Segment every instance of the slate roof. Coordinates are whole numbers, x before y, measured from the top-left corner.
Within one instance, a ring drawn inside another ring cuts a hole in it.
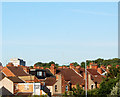
[[[5,96],[5,97],[8,96],[13,96],[13,94],[7,89],[3,86],[4,87],[0,88],[0,95]]]
[[[52,86],[57,82],[55,77],[48,77],[45,81],[46,86]]]
[[[16,76],[29,76],[29,74],[24,71],[22,67],[10,66],[12,67],[6,67]]]
[[[5,76],[2,71],[1,73],[0,71],[0,82]]]
[[[16,83],[26,83],[24,81],[17,77],[6,77],[9,79],[13,82]]]

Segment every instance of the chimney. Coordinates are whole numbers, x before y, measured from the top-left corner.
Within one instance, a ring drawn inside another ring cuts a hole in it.
[[[14,66],[13,63],[9,63],[5,66],[9,67]]]
[[[56,69],[55,64],[51,64],[50,69],[51,72],[54,76],[56,73]]]
[[[75,69],[74,64],[70,63],[70,69]]]
[[[102,68],[98,68],[97,70],[101,75],[102,73]]]
[[[81,66],[79,65],[80,66],[76,66],[75,71],[79,73],[80,73],[80,70]]]
[[[64,69],[65,69],[69,68],[66,66],[61,67]]]

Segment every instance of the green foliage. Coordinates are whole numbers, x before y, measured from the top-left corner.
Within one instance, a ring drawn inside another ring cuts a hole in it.
[[[111,91],[110,95],[115,95],[113,96],[119,95],[120,97],[120,81],[118,82],[117,82],[115,87],[113,87],[113,89]]]
[[[98,94],[98,88],[96,89],[88,90],[87,93],[87,95],[92,97],[93,96],[97,96]]]
[[[112,67],[109,68],[109,71],[107,75],[108,78],[116,78],[120,73],[120,67],[117,68],[112,66]]]
[[[35,66],[38,66],[46,68],[50,68],[51,64],[55,64],[56,68],[57,67],[60,65],[52,61],[48,63],[44,63],[40,62],[35,63]]]
[[[72,88],[73,94],[75,97],[84,96],[85,95],[85,91],[78,85],[80,84],[77,84],[75,89],[74,87]]]
[[[72,63],[74,66],[78,66],[81,65],[76,62],[72,62]]]
[[[84,68],[85,68],[85,62],[81,62],[81,67]]]
[[[111,93],[111,91],[118,81],[119,81],[120,77],[120,69],[119,68],[111,67],[110,69],[109,67],[109,72],[106,77],[100,85],[100,87],[98,91],[98,94],[107,96],[107,95]]]
[[[120,59],[119,58],[115,58],[106,60],[99,58],[95,60],[87,60],[86,62],[88,66],[89,66],[89,65],[91,62],[99,64],[98,65],[99,68],[101,65],[107,66],[108,65],[117,66],[115,65],[120,65]],[[84,67],[84,64],[83,61],[81,65]]]

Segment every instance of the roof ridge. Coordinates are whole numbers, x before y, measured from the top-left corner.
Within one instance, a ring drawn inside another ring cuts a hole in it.
[[[82,77],[82,75],[80,74],[72,68],[72,70],[80,76]]]

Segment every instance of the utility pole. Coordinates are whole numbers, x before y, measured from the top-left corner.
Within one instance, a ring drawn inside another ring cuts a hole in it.
[[[85,62],[85,87],[86,91],[85,94],[86,92],[86,97],[87,97],[87,69],[86,68],[87,62]]]

